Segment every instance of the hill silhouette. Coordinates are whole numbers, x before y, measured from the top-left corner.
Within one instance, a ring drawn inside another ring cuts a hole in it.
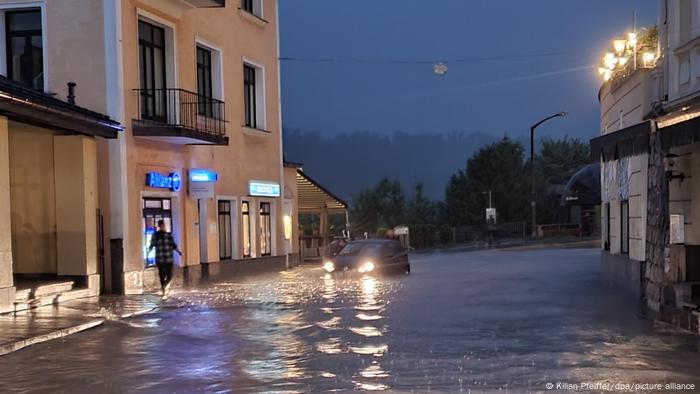
[[[366,131],[349,134],[343,134],[327,137],[318,131],[284,130],[284,150],[286,160],[302,163],[306,172],[341,197],[350,201],[352,197],[364,189],[373,186],[382,178],[398,179],[410,198],[414,185],[418,182],[423,182],[425,195],[434,200],[443,200],[446,183],[452,174],[465,167],[467,159],[479,148],[498,139],[492,135],[478,132],[470,133],[454,132],[438,134],[434,133],[412,134],[398,131],[389,136]]]

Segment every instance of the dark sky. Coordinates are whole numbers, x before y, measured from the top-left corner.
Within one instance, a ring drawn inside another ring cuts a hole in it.
[[[597,92],[600,84],[595,67],[610,40],[633,28],[633,11],[637,11],[638,27],[657,23],[658,2],[654,0],[429,0],[279,0],[281,57],[369,60],[365,63],[336,61],[330,62],[282,61],[283,122],[286,128],[320,131],[327,135],[364,130],[388,134],[395,131],[440,133],[454,130],[516,136],[527,133],[532,123],[552,113],[568,109],[570,118],[554,121],[541,129],[542,134],[590,137],[598,133],[598,109]],[[382,60],[444,60],[448,61],[449,73],[442,77],[433,75],[431,64],[386,64]],[[503,60],[449,63],[454,59],[553,54],[561,55]]]

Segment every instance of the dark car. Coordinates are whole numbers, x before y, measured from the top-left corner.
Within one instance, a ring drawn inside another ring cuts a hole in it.
[[[328,272],[334,272],[351,271],[365,273],[394,270],[406,272],[410,272],[410,266],[408,256],[408,251],[398,240],[378,239],[355,240],[347,244],[340,252],[337,256],[324,261],[323,268]]]

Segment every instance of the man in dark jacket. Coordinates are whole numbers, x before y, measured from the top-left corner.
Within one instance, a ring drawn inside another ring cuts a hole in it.
[[[173,264],[174,264],[173,253],[175,250],[181,257],[182,254],[174,240],[173,236],[166,229],[164,220],[158,220],[158,230],[153,234],[149,248],[149,251],[155,248],[156,252],[155,260],[158,268],[163,297],[166,298],[169,290],[172,278]]]

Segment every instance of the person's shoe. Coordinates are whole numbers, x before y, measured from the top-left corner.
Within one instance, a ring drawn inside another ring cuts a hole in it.
[[[165,295],[169,294],[171,285],[172,282],[168,282],[164,288],[164,295]]]

